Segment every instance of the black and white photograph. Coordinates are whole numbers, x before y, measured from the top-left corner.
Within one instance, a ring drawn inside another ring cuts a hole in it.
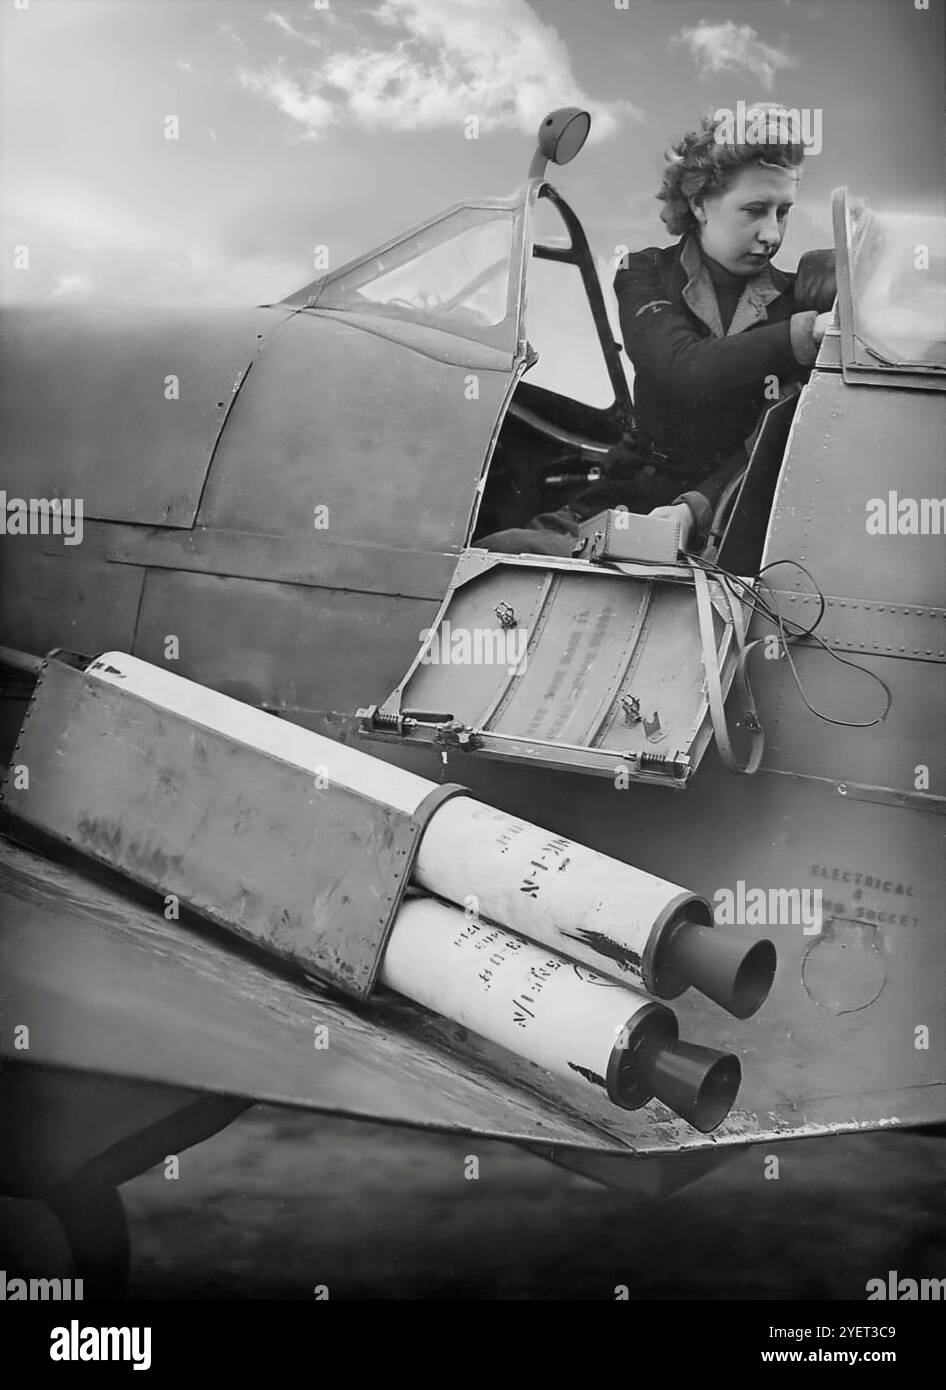
[[[309,1345],[341,1302],[610,1302],[621,1336],[662,1327],[663,1364],[696,1371],[733,1342],[738,1370],[782,1362],[915,1364],[946,1301],[946,243],[944,0],[1,0],[0,52],[0,1304],[0,1337],[17,1335],[24,1367],[111,1362],[156,1373],[186,1369],[183,1328],[209,1328],[239,1370],[239,1328],[221,1305],[249,1303]]]

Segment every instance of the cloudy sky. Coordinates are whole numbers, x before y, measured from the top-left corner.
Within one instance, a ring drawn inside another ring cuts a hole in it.
[[[898,204],[942,211],[943,0],[922,11],[908,0],[627,0],[541,0],[141,0],[3,0],[0,162],[1,296],[5,300],[240,303],[273,302],[314,277],[313,246],[325,244],[334,266],[468,195],[512,193],[525,177],[540,117],[559,104],[581,104],[594,114],[593,138],[577,161],[554,178],[581,217],[603,268],[619,245],[667,244],[655,199],[664,147],[696,122],[700,109],[764,97],[823,110],[823,151],[808,160],[790,235],[777,263],[791,270],[802,250],[829,242],[829,191],[843,182],[878,208]],[[14,247],[30,247],[30,270],[14,270]],[[479,118],[479,139],[465,139],[465,121]],[[178,122],[179,139],[165,138],[168,116]]]

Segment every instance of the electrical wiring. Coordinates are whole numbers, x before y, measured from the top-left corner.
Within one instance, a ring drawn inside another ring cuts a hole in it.
[[[773,624],[778,630],[783,652],[801,699],[810,713],[823,722],[842,727],[859,728],[872,728],[885,720],[892,704],[892,693],[882,678],[861,664],[838,653],[816,631],[826,612],[825,598],[813,576],[799,561],[792,559],[770,561],[748,580],[726,570],[715,562],[696,554],[686,553],[686,558],[735,590],[740,601],[759,617]],[[808,698],[790,648],[810,638],[835,660],[866,675],[880,686],[885,695],[882,712],[870,720],[859,721],[835,717],[815,708]],[[819,601],[819,612],[809,627],[785,617],[778,608],[773,589],[762,577],[766,572],[783,565],[793,566],[805,575]],[[761,593],[754,586],[757,582],[761,587]]]

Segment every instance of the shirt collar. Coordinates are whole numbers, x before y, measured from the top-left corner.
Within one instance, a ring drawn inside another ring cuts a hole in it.
[[[769,261],[758,274],[747,278],[728,329],[724,335],[715,289],[694,233],[687,233],[683,240],[680,263],[688,278],[682,292],[685,301],[690,309],[710,330],[715,337],[731,336],[766,318],[767,306],[782,293],[782,287],[775,282],[775,269]]]

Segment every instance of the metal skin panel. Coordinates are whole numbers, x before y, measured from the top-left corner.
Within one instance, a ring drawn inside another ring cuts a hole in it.
[[[941,392],[905,391],[891,384],[878,389],[846,386],[839,373],[815,371],[798,404],[775,502],[762,563],[793,557],[808,566],[824,594],[925,607],[943,607],[946,593],[946,544],[942,535],[868,535],[867,502],[895,491],[903,498],[941,498],[944,494],[944,447],[946,443],[946,396]],[[805,577],[786,567],[767,576],[782,589],[809,590]],[[843,639],[843,624],[834,620],[832,627]]]
[[[333,309],[307,308],[303,316],[310,321],[346,325],[383,340],[407,347],[435,361],[453,366],[464,366],[473,371],[508,371],[512,368],[515,339],[514,331],[507,332],[511,342],[507,348],[480,342],[445,329],[404,318],[386,318],[383,313]]]
[[[0,806],[15,819],[59,840],[192,910],[359,998],[370,993],[406,881],[422,825],[412,815],[337,784],[317,785],[315,775],[161,708],[119,687],[105,686],[55,659],[42,670],[12,761],[29,769],[29,786],[19,788],[11,775],[0,791]]]
[[[159,569],[146,574],[133,654],[245,701],[282,713],[290,711],[297,723],[311,724],[313,714],[355,709],[367,690],[392,687],[419,646],[419,632],[435,619],[437,602],[364,592],[314,588]],[[179,660],[169,664],[166,657],[168,635],[179,638]]]
[[[199,528],[175,532],[114,527],[107,549],[107,558],[123,565],[143,566],[332,589],[439,600],[449,582],[454,566],[453,556],[434,552],[347,543],[321,533],[314,544],[311,536],[287,537],[257,536]]]
[[[500,370],[468,367],[439,361],[419,351],[323,315],[300,312],[293,317],[255,367],[237,401],[214,461],[198,520],[201,526],[277,536],[310,536],[314,548],[320,543],[313,509],[327,507],[325,534],[336,541],[443,552],[459,550],[464,542],[476,491],[503,403],[514,382],[511,357]],[[450,339],[458,351],[465,340]]]
[[[850,728],[817,720],[805,708],[785,660],[767,660],[758,653],[753,659],[752,678],[767,734],[763,766],[777,771],[794,772],[852,786],[880,787],[915,794],[918,788],[917,771],[921,765],[928,769],[927,793],[946,812],[946,738],[946,671],[941,663],[857,654],[857,664],[879,676],[891,690],[891,709],[883,723],[867,728]],[[880,687],[859,671],[840,664],[817,647],[794,648],[793,658],[808,699],[819,710],[835,718],[866,722],[879,713],[885,697]]]
[[[0,643],[42,656],[57,645],[88,654],[132,643],[144,577],[144,568],[109,564],[105,534],[109,528],[92,523],[84,524],[82,544],[67,547],[60,536],[7,536],[0,539]]]
[[[806,565],[819,589],[831,598],[818,633],[890,686],[893,706],[883,722],[863,729],[818,721],[805,710],[785,662],[754,658],[752,670],[767,738],[764,766],[843,784],[852,798],[864,789],[881,788],[941,808],[946,770],[941,732],[946,723],[946,682],[943,670],[943,606],[946,595],[946,552],[942,535],[868,535],[866,501],[886,497],[891,489],[913,498],[942,496],[946,398],[937,393],[846,386],[838,373],[816,370],[802,395],[792,427],[765,546],[764,561],[795,558]],[[817,709],[836,719],[867,722],[881,712],[884,694],[876,683],[809,644],[792,649],[807,697]],[[814,621],[818,609],[810,580],[787,564],[767,574],[784,617],[806,625]],[[754,621],[750,635],[758,638],[774,629]],[[922,766],[930,771],[925,788],[917,775]]]
[[[192,526],[213,450],[237,390],[259,349],[287,318],[287,310],[276,308],[55,307],[32,305],[5,308],[0,325],[0,437],[3,441],[3,485],[9,497],[82,498],[84,516],[181,527]],[[165,399],[167,376],[179,378],[179,400]]]
[[[845,599],[824,595],[825,611],[817,630],[819,636],[837,650],[875,655],[899,656],[924,661],[942,661],[946,656],[946,609],[915,606],[857,599]],[[785,618],[808,627],[818,615],[820,602],[818,595],[774,590],[772,595]]]

